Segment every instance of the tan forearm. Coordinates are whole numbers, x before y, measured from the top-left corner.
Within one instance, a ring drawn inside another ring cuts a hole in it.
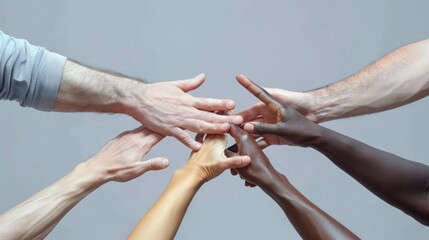
[[[97,112],[120,113],[125,113],[125,101],[127,96],[138,82],[129,78],[93,69],[79,64],[69,60],[67,60],[65,65],[61,83],[56,99],[53,110],[61,112]]]
[[[429,40],[426,40],[407,45],[392,52],[371,64],[352,76],[326,87],[310,92],[315,100],[315,114],[318,122],[382,111],[404,105],[417,100],[429,94]]]
[[[128,240],[146,239],[155,240],[162,240],[173,239],[177,231],[189,205],[196,193],[203,183],[201,179],[184,167],[181,169],[175,172],[170,182],[162,194],[152,207],[148,211],[133,230],[128,237]]]
[[[84,164],[81,164],[69,174],[47,188],[36,194],[27,200],[10,210],[0,216],[0,239],[43,239],[71,208],[75,206],[78,202],[102,184],[101,179],[97,176],[89,171]]]

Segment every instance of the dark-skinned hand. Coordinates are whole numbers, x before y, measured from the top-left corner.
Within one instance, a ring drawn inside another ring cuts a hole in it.
[[[251,93],[267,106],[268,109],[271,114],[270,118],[272,123],[267,123],[253,122],[245,123],[244,130],[249,133],[262,136],[263,138],[258,144],[263,148],[273,144],[276,145],[290,144],[304,147],[308,147],[320,134],[320,127],[316,124],[308,119],[296,110],[286,105],[283,105],[279,102],[271,95],[261,87],[253,82],[243,75],[237,75],[237,81]],[[265,114],[266,119],[269,114]]]
[[[240,174],[240,177],[246,180],[246,186],[254,187],[255,185],[260,186],[262,184],[266,184],[269,180],[269,176],[271,176],[277,172],[273,167],[270,162],[268,158],[259,146],[255,139],[236,125],[231,124],[229,133],[236,140],[236,145],[234,145],[229,148],[225,152],[228,157],[232,156],[236,154],[250,156],[251,158],[251,163],[247,166],[242,168],[238,168],[232,171],[233,175]]]

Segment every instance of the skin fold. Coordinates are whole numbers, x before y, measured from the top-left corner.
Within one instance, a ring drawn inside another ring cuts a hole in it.
[[[218,176],[227,169],[244,167],[249,164],[250,158],[246,156],[238,156],[226,157],[224,151],[227,145],[227,137],[225,134],[221,135],[207,135],[203,142],[203,135],[198,134],[196,140],[203,143],[201,150],[192,152],[188,161],[183,167],[176,171],[164,191],[159,198],[144,216],[128,236],[128,240],[146,239],[151,240],[164,240],[173,239],[176,234],[188,207],[196,193],[203,184]]]
[[[292,107],[311,120],[315,122],[321,122],[383,111],[402,106],[420,99],[429,94],[429,39],[424,40],[406,45],[395,50],[370,64],[358,72],[335,83],[307,92],[297,92],[274,88],[266,88],[267,91],[276,98],[278,102]],[[245,122],[258,120],[263,121],[268,117],[269,112],[264,103],[260,102],[239,113],[243,117]]]
[[[175,81],[154,83],[146,83],[121,75],[116,74],[103,70],[94,69],[72,61],[66,60],[63,75],[53,110],[61,112],[99,112],[127,114],[143,124],[146,128],[166,136],[172,136],[194,150],[198,150],[202,145],[192,138],[185,130],[201,133],[224,134],[229,130],[230,123],[240,124],[243,120],[241,116],[229,116],[216,114],[212,111],[230,110],[235,107],[235,101],[224,99],[200,98],[191,96],[188,92],[194,90],[202,85],[206,78],[203,73],[191,79]]]
[[[237,150],[240,155],[247,155],[251,157],[251,163],[247,166],[236,170],[243,179],[258,186],[274,200],[282,209],[297,231],[303,239],[359,239],[356,235],[319,208],[301,194],[288,180],[285,176],[277,171],[271,164],[269,160],[253,137],[233,124],[230,129],[230,133],[237,142],[236,147],[229,148],[229,150]],[[234,156],[233,152],[227,150],[227,156]]]
[[[0,239],[4,240],[14,239],[25,240],[44,239],[67,213],[84,198],[92,192],[104,184],[112,181],[125,182],[140,176],[148,171],[163,169],[169,165],[168,159],[162,158],[155,158],[145,161],[141,161],[142,157],[156,144],[163,139],[162,135],[141,127],[131,131],[124,132],[108,143],[93,157],[77,166],[74,170],[61,179],[0,216]]]
[[[341,169],[347,173],[380,198],[395,207],[414,218],[424,225],[429,225],[429,202],[428,198],[429,184],[429,166],[408,160],[372,147],[314,123],[289,106],[281,104],[263,89],[242,75],[238,75],[237,79],[241,85],[267,105],[273,119],[275,119],[275,123],[245,123],[244,128],[247,132],[276,139],[277,143],[282,144],[288,143],[299,146],[313,148],[323,154]],[[264,147],[270,145],[263,141],[258,144]]]

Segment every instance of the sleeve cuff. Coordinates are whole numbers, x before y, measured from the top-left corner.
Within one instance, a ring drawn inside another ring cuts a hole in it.
[[[40,93],[36,95],[38,96],[33,105],[33,107],[39,110],[44,111],[51,111],[54,105],[56,97],[58,92],[62,77],[65,63],[67,58],[61,55],[51,52],[47,51],[42,61],[44,62],[43,67],[45,70],[40,72],[46,72],[46,75],[43,74],[39,75],[39,79],[36,80],[41,83],[42,88],[39,89]]]

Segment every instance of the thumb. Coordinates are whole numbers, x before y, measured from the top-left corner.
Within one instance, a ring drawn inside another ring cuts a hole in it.
[[[249,156],[235,156],[233,157],[225,158],[223,159],[221,164],[223,169],[230,169],[241,168],[247,166],[250,162],[251,160]]]
[[[203,81],[204,82],[206,78],[206,76],[202,73],[200,74],[194,78],[191,79],[174,81],[168,82],[176,86],[185,92],[188,92],[197,88],[202,85]]]
[[[244,126],[244,130],[249,133],[254,134],[271,134],[275,135],[279,133],[279,131],[278,124],[274,124],[258,123],[246,123]]]
[[[157,157],[159,158],[155,158],[145,161],[141,162],[141,168],[143,172],[143,173],[149,171],[156,170],[160,170],[165,168],[169,166],[169,162],[168,159],[161,157]]]

